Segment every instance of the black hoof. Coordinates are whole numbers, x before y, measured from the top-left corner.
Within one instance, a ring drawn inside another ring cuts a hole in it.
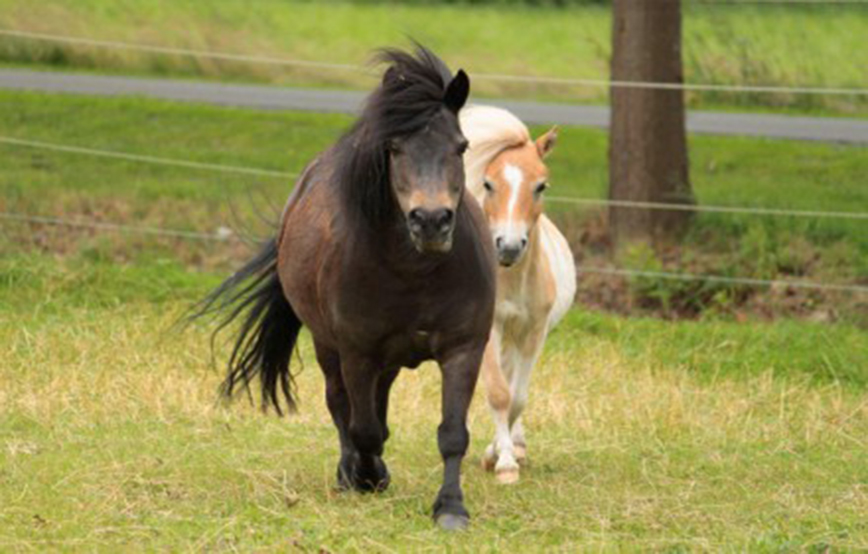
[[[362,492],[384,492],[390,484],[390,475],[386,466],[380,457],[375,458],[367,463],[363,462],[358,455],[344,457],[338,465],[337,474],[338,489],[343,490],[353,489]]]
[[[445,531],[461,531],[466,529],[469,525],[469,517],[462,515],[449,514],[447,513],[436,517],[436,521],[438,526]]]
[[[433,508],[434,520],[440,528],[449,531],[453,531],[466,529],[469,525],[470,517],[460,497],[438,495]]]

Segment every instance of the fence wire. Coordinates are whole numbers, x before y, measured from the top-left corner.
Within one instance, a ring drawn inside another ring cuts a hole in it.
[[[681,273],[587,266],[576,267],[580,273],[604,274],[631,278],[648,278],[687,281],[696,281],[737,285],[799,288],[839,292],[868,293],[868,286],[835,284],[806,281],[771,280],[714,275]],[[229,231],[218,233],[211,233],[154,227],[91,221],[73,220],[50,216],[41,216],[4,212],[0,212],[0,219],[25,224],[32,224],[66,226],[78,229],[88,229],[113,232],[134,233],[175,238],[226,242],[232,240],[240,240],[237,235]]]
[[[550,202],[629,208],[739,214],[813,218],[830,218],[868,220],[868,212],[804,210],[735,206],[724,206],[668,203],[586,198],[565,196],[548,196]],[[88,155],[145,163],[242,174],[289,179],[297,177],[297,173],[242,166],[216,164],[114,151],[24,139],[14,137],[0,136],[0,143],[59,152]]]
[[[628,81],[517,75],[472,72],[473,78],[481,80],[605,88],[621,88],[752,93],[822,95],[868,95],[868,88],[794,86],[748,85],[739,84],[731,85],[700,83],[679,83]],[[160,54],[189,56],[252,63],[358,72],[374,76],[369,67],[355,64],[294,59],[164,46],[43,33],[11,29],[0,29],[0,35],[23,39],[81,45],[102,48],[149,52]]]

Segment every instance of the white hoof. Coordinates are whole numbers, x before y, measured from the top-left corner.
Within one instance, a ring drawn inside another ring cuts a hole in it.
[[[514,484],[519,481],[519,467],[513,468],[504,468],[496,470],[495,475],[498,483],[506,485]]]

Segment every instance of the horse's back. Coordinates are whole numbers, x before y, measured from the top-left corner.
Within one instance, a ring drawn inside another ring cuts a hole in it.
[[[318,335],[325,337],[330,336],[329,327],[324,317],[323,286],[323,274],[334,270],[334,250],[340,244],[335,239],[336,214],[340,211],[335,189],[329,181],[333,169],[328,150],[307,166],[297,181],[284,209],[278,237],[278,270],[284,294],[305,325]]]
[[[555,286],[555,299],[549,316],[548,323],[550,329],[554,327],[564,316],[573,304],[577,286],[575,262],[571,249],[565,237],[549,218],[543,213],[538,223],[543,250],[547,257]]]

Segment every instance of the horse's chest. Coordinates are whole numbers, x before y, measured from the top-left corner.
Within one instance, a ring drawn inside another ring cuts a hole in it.
[[[415,368],[423,362],[435,358],[435,344],[438,333],[417,329],[410,329],[403,333],[393,335],[385,340],[382,353],[386,366]]]
[[[503,298],[496,304],[496,319],[505,321],[512,320],[522,321],[530,318],[530,310],[527,302],[520,298]]]

